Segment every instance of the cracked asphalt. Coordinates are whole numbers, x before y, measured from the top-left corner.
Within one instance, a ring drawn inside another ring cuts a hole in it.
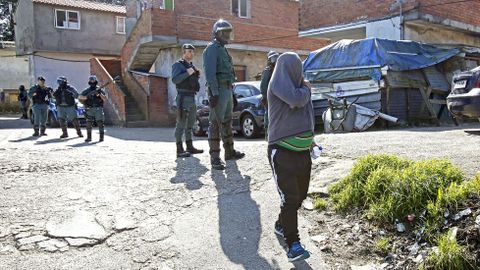
[[[228,162],[225,172],[211,171],[208,153],[185,159],[175,159],[175,145],[173,141],[173,129],[163,128],[129,129],[108,127],[105,142],[87,144],[70,129],[71,138],[59,140],[60,129],[47,129],[48,137],[30,138],[32,131],[28,121],[0,115],[0,269],[328,269],[336,269],[325,264],[320,250],[307,234],[315,226],[301,212],[300,221],[302,243],[312,252],[312,257],[304,263],[288,264],[283,241],[276,237],[272,228],[279,209],[279,202],[266,155],[266,143],[262,140],[245,140],[236,138],[236,148],[247,153],[247,158],[234,162]],[[437,127],[368,132],[352,134],[320,135],[315,138],[324,145],[325,152],[313,165],[311,192],[319,191],[348,172],[357,157],[370,153],[389,152],[416,159],[437,157],[450,159],[470,176],[479,171],[480,135],[463,132],[465,128],[479,128],[478,123],[460,127]],[[205,138],[198,138],[194,145],[207,151],[208,144]],[[94,132],[93,140],[98,140],[98,134]]]
[[[287,260],[283,242],[273,234],[273,223],[278,213],[279,201],[266,157],[266,143],[261,140],[253,141],[238,140],[236,144],[238,149],[247,153],[247,158],[236,162],[228,162],[226,172],[210,171],[208,152],[185,159],[176,159],[172,128],[135,129],[107,128],[105,142],[86,144],[81,138],[77,138],[73,129],[69,129],[70,139],[58,140],[61,130],[47,129],[48,136],[37,139],[30,137],[32,131],[28,122],[10,117],[0,117],[0,269],[292,269],[326,269],[320,253],[308,236],[309,222],[301,218],[301,233],[304,238],[304,244],[312,250],[314,256],[305,263],[291,264]],[[200,137],[195,146],[207,150],[207,141]],[[99,139],[94,131],[93,140]]]

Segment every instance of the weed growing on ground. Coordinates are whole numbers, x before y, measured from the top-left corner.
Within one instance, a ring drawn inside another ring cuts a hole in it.
[[[403,220],[409,215],[421,216],[427,210],[427,216],[424,222],[430,226],[430,231],[437,229],[441,222],[446,209],[455,209],[470,196],[480,194],[480,176],[473,181],[464,181],[464,176],[461,170],[446,160],[438,159],[419,161],[415,162],[392,155],[380,154],[382,155],[368,155],[359,160],[348,175],[329,188],[329,193],[335,209],[343,211],[347,211],[355,207],[364,210],[365,216],[370,220],[380,223],[392,224],[396,219]]]
[[[325,210],[327,208],[328,204],[328,203],[325,199],[318,197],[314,199],[314,209],[319,210]]]
[[[374,251],[380,254],[381,255],[385,255],[389,253],[390,251],[391,246],[390,243],[392,239],[389,237],[382,237],[378,239],[375,241]]]
[[[460,246],[456,240],[456,236],[453,230],[451,230],[446,234],[442,235],[438,240],[438,248],[431,252],[424,262],[420,265],[419,270],[455,270],[459,269],[466,270],[471,270],[476,269],[473,262],[473,258],[469,254],[465,247]]]

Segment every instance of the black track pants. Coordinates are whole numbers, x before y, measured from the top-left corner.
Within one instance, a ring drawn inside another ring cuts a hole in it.
[[[297,152],[288,150],[276,145],[270,145],[268,148],[268,155],[273,174],[281,200],[281,204],[279,217],[279,221],[283,228],[286,242],[290,246],[294,241],[299,241],[298,222],[298,218],[297,213],[303,201],[307,196],[310,179],[311,169],[311,159],[309,151]]]

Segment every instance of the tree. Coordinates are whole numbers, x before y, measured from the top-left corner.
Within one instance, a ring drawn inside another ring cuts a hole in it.
[[[14,41],[15,36],[14,25],[14,15],[16,8],[17,4],[17,0],[0,0],[0,40],[9,41]]]

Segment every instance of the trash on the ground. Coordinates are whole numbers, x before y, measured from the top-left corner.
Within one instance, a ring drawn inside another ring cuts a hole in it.
[[[447,209],[444,214],[444,217],[447,218],[450,216],[450,211]]]
[[[408,255],[413,256],[417,255],[419,250],[420,250],[421,246],[417,243],[416,243],[408,248],[410,252],[411,253]]]
[[[458,227],[454,227],[449,231],[448,236],[449,240],[452,241],[456,240],[456,238],[458,231]]]
[[[480,229],[480,215],[478,215],[475,220],[475,226]]]
[[[308,198],[304,200],[303,205],[304,209],[309,210],[314,210],[314,205],[313,201],[309,196]]]
[[[397,232],[402,233],[406,231],[406,228],[404,224],[398,221],[398,220],[399,219],[395,220],[395,227],[397,231]]]
[[[369,264],[361,266],[352,265],[350,266],[351,270],[376,270],[381,269],[379,265],[371,263],[372,264]]]
[[[361,231],[360,230],[360,225],[357,223],[356,223],[353,228],[352,230],[355,232]]]
[[[456,222],[457,221],[464,217],[468,216],[472,214],[472,210],[469,208],[466,209],[461,211],[456,214],[453,218]]]
[[[415,214],[411,214],[407,216],[407,220],[411,223],[415,221],[416,217]]]
[[[311,236],[312,241],[316,242],[321,243],[327,240],[328,240],[329,237],[325,234],[318,234],[320,235],[316,235],[312,237]]]
[[[426,253],[420,253],[422,254],[418,254],[413,260],[415,263],[419,263],[423,262],[426,257]]]
[[[320,247],[320,251],[325,252],[329,252],[331,251],[331,247],[327,245],[324,245]]]

